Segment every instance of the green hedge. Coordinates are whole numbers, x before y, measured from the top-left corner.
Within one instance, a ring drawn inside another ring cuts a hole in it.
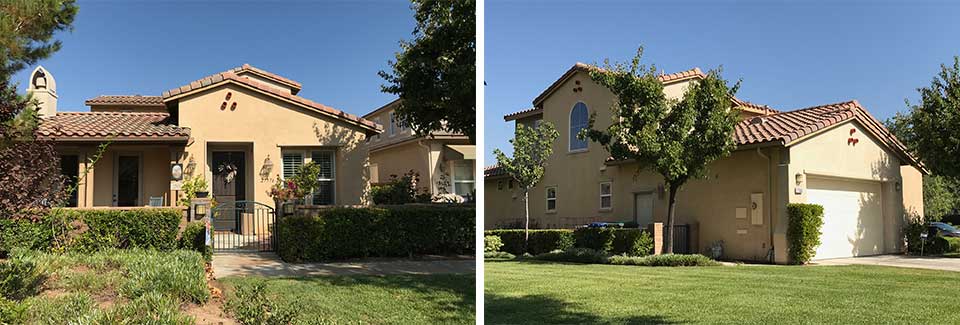
[[[575,246],[579,248],[588,248],[603,253],[608,253],[613,249],[613,245],[615,234],[615,230],[612,228],[579,228],[574,231],[575,242]]]
[[[815,204],[800,204],[794,203],[787,205],[788,218],[787,241],[788,241],[789,257],[792,263],[799,264],[804,264],[810,261],[815,255],[816,249],[821,243],[820,239],[823,222],[823,207]]]
[[[207,245],[206,244],[206,228],[204,222],[192,222],[186,225],[181,233],[180,237],[177,242],[177,248],[196,251],[201,253],[206,261],[212,261],[212,247]]]
[[[486,236],[499,236],[503,244],[501,251],[507,252],[519,256],[528,253],[535,255],[550,252],[556,250],[564,250],[574,247],[574,242],[573,231],[568,229],[531,229],[529,232],[529,247],[524,251],[524,229],[502,229],[500,230],[489,230],[484,232]]]
[[[666,254],[662,255],[655,255],[639,257],[633,256],[611,256],[608,261],[609,264],[618,265],[631,265],[640,266],[663,267],[701,266],[717,266],[722,265],[718,262],[713,260],[706,256],[698,254]]]
[[[615,229],[611,253],[617,255],[640,256],[645,256],[653,254],[654,244],[652,238],[647,231],[640,229]]]
[[[475,245],[475,209],[470,207],[426,206],[400,206],[353,208],[334,208],[320,211],[319,216],[293,216],[280,218],[277,223],[278,253],[283,260],[290,262],[306,262],[375,256],[391,257],[431,254],[471,254]]]
[[[176,209],[151,208],[147,209],[115,210],[111,209],[84,210],[80,209],[55,209],[48,215],[36,221],[22,220],[17,221],[0,220],[0,254],[5,254],[15,248],[23,248],[35,250],[58,251],[91,252],[109,248],[142,248],[164,250],[171,250],[177,248],[177,236],[183,211]]]
[[[489,236],[484,236],[484,252],[486,253],[499,252],[503,245],[503,244],[499,236]]]

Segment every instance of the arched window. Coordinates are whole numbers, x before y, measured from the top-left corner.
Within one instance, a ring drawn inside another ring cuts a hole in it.
[[[577,136],[580,132],[588,127],[588,109],[585,103],[579,102],[571,110],[569,123],[570,127],[569,142],[569,151],[583,150],[587,149],[587,139],[579,140]]]

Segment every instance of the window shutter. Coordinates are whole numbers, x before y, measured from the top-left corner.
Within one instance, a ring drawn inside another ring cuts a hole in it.
[[[294,177],[298,168],[300,168],[303,164],[303,156],[299,153],[284,153],[282,158],[283,170],[283,178],[288,179]]]

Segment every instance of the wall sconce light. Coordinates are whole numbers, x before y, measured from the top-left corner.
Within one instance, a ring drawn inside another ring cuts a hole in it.
[[[901,182],[897,181],[896,183],[895,181],[895,189],[898,193],[899,192],[902,190],[902,186]]]
[[[171,180],[175,181],[179,181],[183,179],[183,165],[180,163],[173,163],[171,167]]]
[[[196,204],[194,207],[194,216],[205,216],[207,212],[207,205],[205,204]]]
[[[267,181],[272,171],[272,169],[274,165],[271,160],[269,154],[268,155],[265,159],[262,167],[259,174],[261,178],[262,181]]]
[[[802,173],[797,173],[795,177],[795,181],[797,186],[801,186],[803,182],[804,178],[804,174]]]
[[[184,170],[184,172],[188,175],[193,175],[193,173],[196,167],[196,163],[194,158],[195,157],[191,156]]]

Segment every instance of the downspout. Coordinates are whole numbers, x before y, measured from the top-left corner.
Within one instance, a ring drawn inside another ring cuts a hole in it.
[[[769,244],[769,248],[767,258],[769,262],[773,262],[774,252],[774,238],[773,212],[772,214],[773,206],[773,193],[772,186],[773,182],[771,181],[772,177],[771,161],[770,157],[763,153],[760,147],[756,147],[757,154],[766,160],[767,174],[767,190],[769,194],[767,199],[765,200],[768,205],[768,214]]]
[[[434,167],[432,161],[431,150],[429,146],[424,144],[422,139],[417,141],[418,146],[426,149],[427,172],[427,179],[430,185],[428,187],[431,196],[435,195],[434,190],[434,186],[433,177]]]

